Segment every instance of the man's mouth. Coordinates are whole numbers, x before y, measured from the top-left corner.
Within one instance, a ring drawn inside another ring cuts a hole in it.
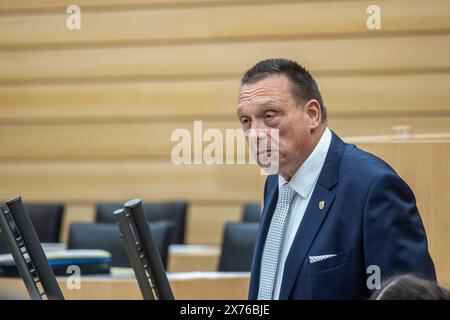
[[[274,149],[270,149],[266,150],[258,151],[257,155],[260,156],[258,155],[271,154],[273,152],[278,152],[278,150]]]

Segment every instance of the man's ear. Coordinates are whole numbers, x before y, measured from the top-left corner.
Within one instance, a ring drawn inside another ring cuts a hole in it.
[[[304,106],[304,111],[308,120],[310,129],[313,130],[320,126],[322,117],[320,104],[317,99],[312,99],[308,101],[307,101]]]

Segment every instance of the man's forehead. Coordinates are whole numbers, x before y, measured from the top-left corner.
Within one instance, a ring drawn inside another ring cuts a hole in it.
[[[246,107],[257,106],[266,106],[273,105],[279,103],[281,99],[277,99],[273,97],[263,96],[259,96],[261,97],[256,97],[250,100],[241,100],[239,101],[237,106],[238,112],[244,108]]]
[[[283,95],[288,84],[288,80],[283,76],[278,75],[274,75],[263,79],[254,83],[245,84],[241,87],[238,99],[238,104],[254,102],[258,100],[267,99],[276,99]]]

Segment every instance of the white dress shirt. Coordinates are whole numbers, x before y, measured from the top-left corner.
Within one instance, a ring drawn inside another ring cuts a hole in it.
[[[331,143],[332,135],[330,130],[326,128],[314,150],[296,172],[289,182],[280,176],[278,180],[279,186],[288,183],[295,192],[296,192],[288,213],[284,238],[281,244],[279,260],[274,284],[273,299],[278,300],[283,277],[284,269],[286,260],[297,231],[299,227],[312,194],[323,166]]]

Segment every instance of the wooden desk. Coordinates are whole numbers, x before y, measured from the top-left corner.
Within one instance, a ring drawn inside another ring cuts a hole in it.
[[[249,273],[219,272],[191,272],[187,273],[172,273],[168,275],[174,294],[176,299],[213,300],[217,299],[232,300],[234,299],[241,300],[247,299],[249,280]],[[100,276],[88,276],[82,277],[80,289],[75,289],[69,290],[66,285],[67,277],[58,277],[58,282],[66,299],[71,300],[116,300],[120,299],[127,300],[142,299],[142,297],[132,269],[125,268],[117,269],[113,268],[111,275]],[[21,279],[17,278],[0,278],[0,296],[7,299],[28,299],[28,295]]]

